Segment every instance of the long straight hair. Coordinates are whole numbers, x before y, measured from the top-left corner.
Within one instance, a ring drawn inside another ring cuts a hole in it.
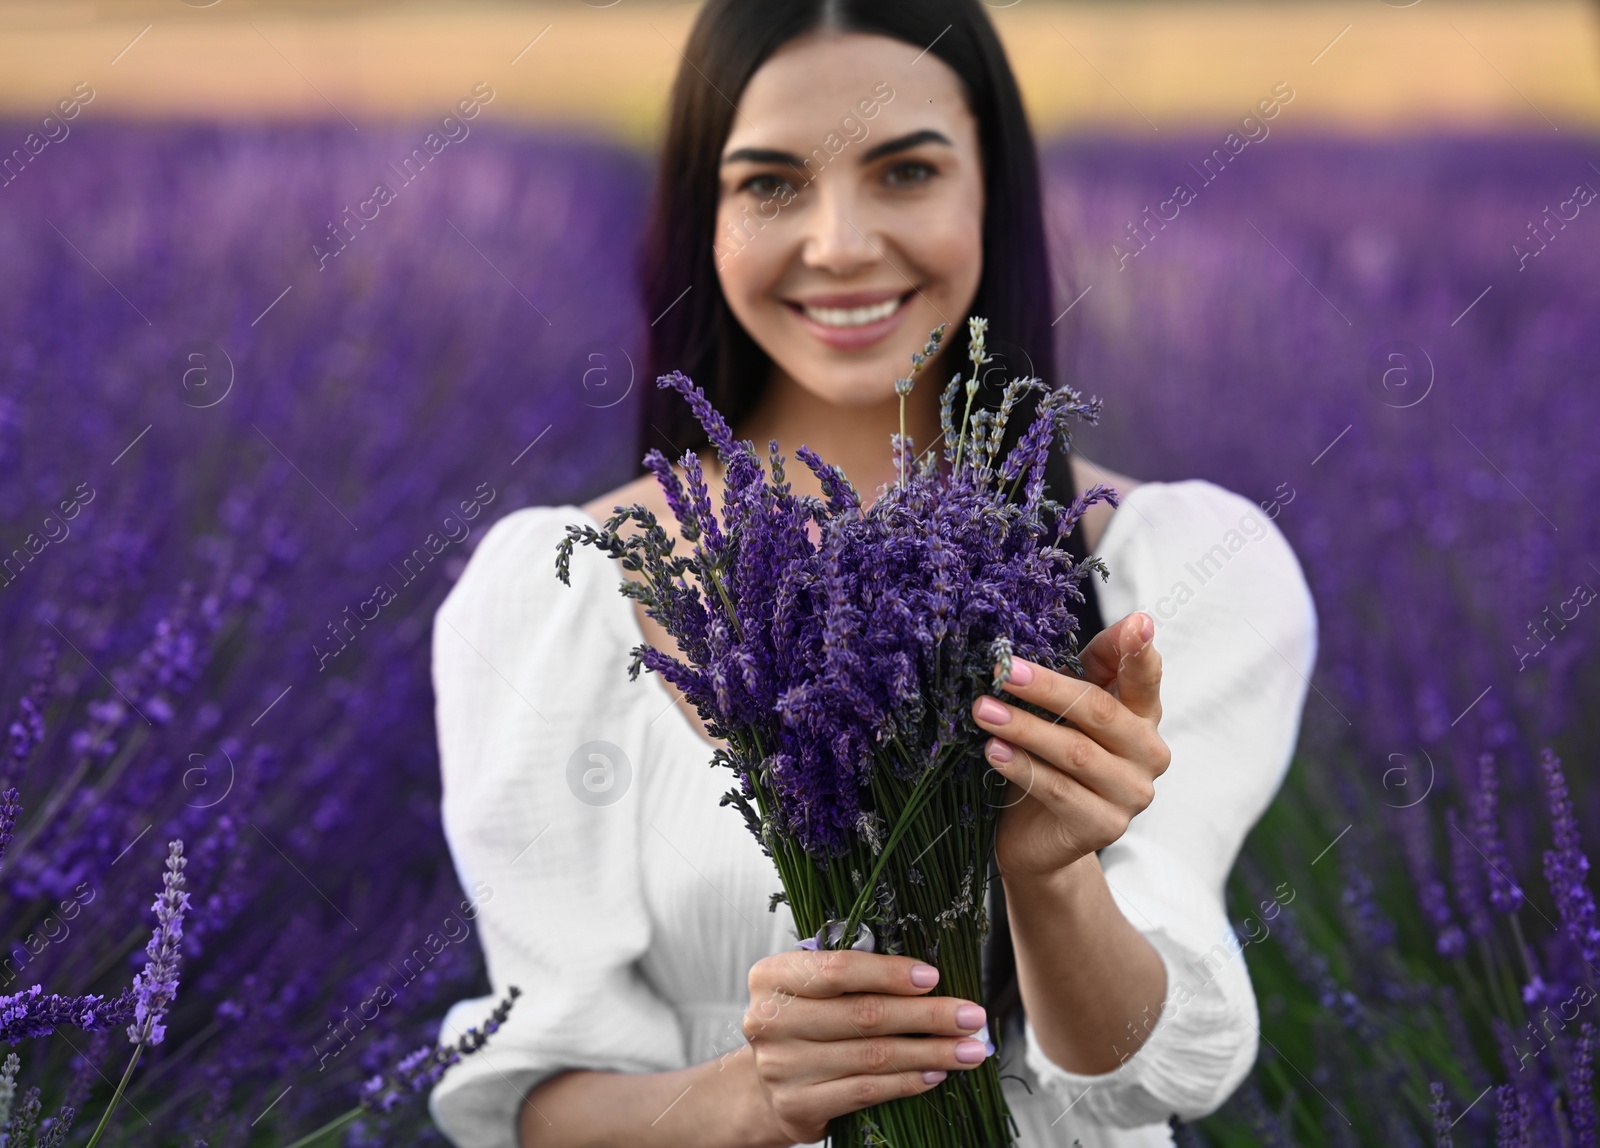
[[[988,318],[987,348],[994,361],[986,370],[974,407],[997,407],[1006,378],[1033,374],[1055,387],[1051,278],[1042,212],[1039,167],[1035,144],[1009,63],[979,0],[707,0],[694,23],[672,91],[666,135],[637,269],[644,314],[651,319],[636,458],[656,446],[675,458],[708,442],[681,395],[655,386],[656,377],[679,369],[692,378],[735,429],[761,398],[771,375],[772,361],[733,315],[721,290],[714,259],[720,160],[741,95],[754,72],[780,48],[795,38],[823,29],[874,33],[901,40],[944,61],[962,80],[977,127],[984,169],[983,268],[970,313]],[[969,341],[964,316],[951,316],[941,362],[965,371]],[[1031,392],[1013,409],[1002,450],[1008,450],[1032,420],[1039,393]]]

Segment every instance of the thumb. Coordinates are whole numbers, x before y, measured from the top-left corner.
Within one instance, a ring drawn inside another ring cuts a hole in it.
[[[1120,701],[1132,711],[1152,721],[1160,721],[1160,704],[1161,658],[1153,643],[1155,627],[1153,618],[1145,612],[1134,612],[1095,636],[1081,654],[1085,680],[1116,694]]]

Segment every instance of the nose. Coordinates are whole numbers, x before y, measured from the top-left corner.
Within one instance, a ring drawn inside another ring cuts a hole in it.
[[[870,237],[871,227],[851,189],[840,181],[828,187],[829,181],[819,180],[814,186],[817,192],[814,209],[808,213],[807,230],[802,249],[802,260],[807,267],[824,270],[842,277],[847,277],[879,258],[879,245]]]

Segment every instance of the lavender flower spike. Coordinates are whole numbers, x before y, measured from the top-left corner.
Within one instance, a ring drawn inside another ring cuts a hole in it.
[[[15,1045],[28,1038],[49,1035],[70,1024],[87,1032],[104,1031],[125,1021],[130,1016],[133,994],[132,990],[126,990],[116,998],[108,999],[101,995],[67,996],[44,993],[38,983],[14,995],[0,997],[0,1040]]]
[[[3,1065],[0,1069],[0,1128],[4,1128],[9,1120],[14,1100],[16,1077],[20,1069],[20,1058],[13,1052],[8,1054]]]
[[[3,862],[6,851],[13,838],[17,816],[21,811],[20,795],[16,787],[11,787],[0,794],[0,862]]]
[[[134,980],[135,1006],[134,1023],[128,1026],[129,1039],[136,1045],[152,1045],[162,1043],[165,1031],[163,1021],[167,1010],[177,991],[183,916],[189,906],[189,896],[184,890],[183,869],[187,863],[183,855],[183,842],[176,839],[170,842],[162,891],[152,905],[157,917],[157,925],[146,948],[150,960]]]

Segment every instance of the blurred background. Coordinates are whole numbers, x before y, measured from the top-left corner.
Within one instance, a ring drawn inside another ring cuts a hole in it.
[[[443,1144],[396,1063],[436,1039],[448,1004],[489,990],[475,937],[446,925],[462,898],[441,834],[428,653],[433,613],[489,524],[520,505],[583,502],[633,475],[642,335],[632,267],[668,91],[697,5],[643,0],[514,4],[0,1],[0,719],[7,723],[0,786],[18,791],[0,878],[0,994],[121,995],[144,964],[169,840],[187,856],[181,980],[163,1043],[146,1048],[106,1134],[113,1144],[284,1145],[367,1103],[319,1144]],[[1058,3],[990,3],[1043,151],[1064,375],[1106,407],[1080,443],[1097,462],[1146,479],[1206,478],[1258,501],[1294,544],[1318,603],[1322,646],[1293,770],[1237,865],[1229,900],[1262,1008],[1262,1051],[1253,1076],[1218,1114],[1176,1131],[1179,1144],[1594,1144],[1592,1055],[1600,942],[1585,852],[1600,831],[1598,619],[1600,378],[1600,8],[1591,3]],[[121,1023],[10,999],[0,1029],[19,1057],[10,1144],[86,1144],[132,1052]],[[371,1018],[360,1007],[407,959],[422,968]],[[1241,117],[1287,87],[1281,113],[1240,147]],[[398,1081],[382,1103],[363,1081]]]

